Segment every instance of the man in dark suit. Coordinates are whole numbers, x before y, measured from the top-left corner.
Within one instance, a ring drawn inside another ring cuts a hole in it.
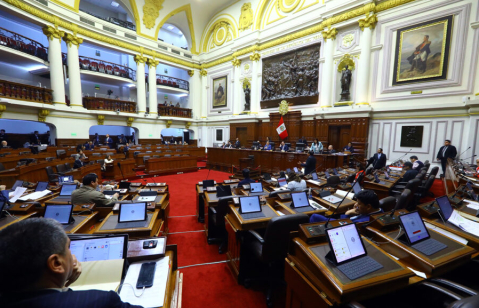
[[[306,162],[303,163],[299,162],[300,165],[305,168],[304,175],[308,175],[314,171],[315,171],[316,167],[316,159],[314,156],[314,151],[309,151],[309,156],[306,161]]]
[[[413,163],[411,162],[405,162],[403,167],[403,171],[407,171],[406,172],[402,177],[400,181],[401,182],[407,182],[410,180],[414,179],[419,172],[418,170],[414,169],[413,168]]]
[[[85,150],[94,150],[94,146],[92,141],[90,141],[86,144],[85,145]]]
[[[454,159],[456,157],[457,153],[456,147],[452,145],[450,140],[445,140],[444,146],[441,147],[438,152],[437,157],[437,161],[438,159],[441,163],[442,168],[443,172],[442,176],[446,173],[446,169],[447,161],[448,158]]]
[[[135,138],[135,134],[133,131],[131,134],[130,140],[130,144],[133,144],[134,145],[136,141]]]
[[[30,218],[11,225],[0,231],[0,267],[2,271],[0,278],[0,286],[2,293],[0,300],[0,308],[14,308],[27,307],[31,308],[44,307],[59,307],[78,308],[82,307],[99,308],[116,307],[120,308],[139,307],[122,302],[119,296],[113,291],[86,290],[82,291],[73,291],[67,287],[77,280],[81,273],[81,264],[70,251],[70,241],[61,224],[52,219],[38,218]]]
[[[107,144],[111,150],[112,148],[113,150],[113,139],[108,135],[110,134],[107,134],[105,140],[105,144]]]
[[[241,147],[240,143],[239,138],[236,138],[235,147],[235,148],[239,149]]]
[[[288,145],[286,145],[284,141],[282,141],[280,147],[280,151],[282,151],[287,152],[289,149]]]
[[[0,132],[0,142],[6,140],[4,141],[9,141],[7,140],[7,136],[5,130],[6,129],[1,129]]]
[[[123,150],[125,157],[126,158],[127,158],[129,150],[129,143],[126,143],[124,147],[123,146]]]
[[[100,139],[98,133],[95,133],[94,139],[93,140],[94,146],[99,146],[100,142]]]
[[[41,143],[40,138],[38,131],[35,131],[33,135],[32,135],[30,139],[31,139],[31,149],[33,154],[38,154],[39,152],[38,147]]]
[[[123,135],[125,134],[121,134],[121,136],[119,138],[119,143],[122,144],[126,144],[127,142],[127,140],[125,136]]]
[[[306,138],[304,136],[298,140],[298,143],[303,143],[305,146],[306,148],[308,145]]]
[[[376,153],[368,160],[368,164],[372,164],[373,168],[376,169],[380,169],[386,166],[387,157],[386,156],[383,152],[383,150],[382,148],[378,148],[377,153]]]
[[[329,145],[327,151],[324,151],[328,154],[335,154],[336,152],[336,150],[334,150],[333,145]]]
[[[80,154],[76,154],[73,168],[76,169],[78,169],[84,166],[85,164],[80,157]]]

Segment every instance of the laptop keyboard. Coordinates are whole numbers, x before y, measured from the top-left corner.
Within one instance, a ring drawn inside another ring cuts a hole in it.
[[[415,249],[428,256],[433,254],[443,249],[447,248],[447,245],[440,242],[434,239],[430,238],[430,239],[425,240],[416,244],[411,245],[411,247]]]
[[[296,212],[301,213],[307,212],[310,211],[314,211],[315,209],[313,207],[309,206],[304,206],[306,207],[294,208],[294,209]]]
[[[253,213],[245,213],[241,214],[242,218],[245,219],[247,219],[262,218],[266,217],[263,212],[257,212]]]
[[[375,260],[369,256],[365,256],[360,258],[337,266],[338,269],[351,280],[357,279],[358,278],[369,274],[384,267]]]
[[[138,222],[124,222],[118,223],[116,227],[119,228],[142,228],[146,227],[149,223],[148,221],[140,221]]]

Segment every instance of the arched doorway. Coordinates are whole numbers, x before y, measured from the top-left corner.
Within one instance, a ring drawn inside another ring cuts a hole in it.
[[[38,131],[40,138],[41,143],[44,145],[56,145],[56,128],[53,124],[41,122],[24,120],[0,119],[0,130],[5,130],[6,138],[9,147],[14,149],[19,148],[23,148],[26,143],[30,143],[33,135],[35,131]]]
[[[138,144],[138,140],[139,132],[137,128],[133,127],[125,126],[103,125],[96,125],[90,127],[89,132],[89,140],[95,140],[95,134],[98,134],[100,140],[100,144],[104,144],[107,133],[113,140],[115,148],[117,146],[115,145],[125,143],[120,140],[125,138],[128,143]]]

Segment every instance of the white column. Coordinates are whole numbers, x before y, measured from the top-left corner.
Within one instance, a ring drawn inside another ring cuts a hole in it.
[[[251,93],[251,113],[259,113],[261,110],[260,102],[261,100],[262,76],[262,62],[260,61],[260,57],[259,53],[255,53],[249,57],[252,61],[252,70]]]
[[[324,47],[324,55],[325,61],[323,65],[323,69],[321,79],[321,108],[328,108],[332,106],[332,96],[333,74],[333,66],[334,44],[334,39],[337,32],[338,31],[334,28],[323,32],[323,37],[325,42]]]
[[[207,71],[202,69],[200,72],[201,77],[201,101],[200,105],[201,107],[200,114],[199,118],[200,120],[206,118],[208,113],[208,94],[210,90],[208,84],[208,82]]]
[[[359,61],[359,67],[357,68],[356,91],[356,97],[355,101],[356,105],[369,105],[369,88],[370,66],[371,54],[372,34],[372,30],[375,25],[377,20],[375,15],[369,16],[365,19],[360,20],[360,25],[363,31],[361,36],[360,45],[361,51]]]
[[[189,105],[192,110],[192,115],[194,119],[201,119],[202,93],[202,78],[197,70],[189,70],[188,73],[190,77],[189,82]],[[202,138],[198,133],[197,138]]]
[[[63,38],[67,45],[67,62],[68,66],[69,86],[69,92],[70,106],[74,107],[83,107],[82,96],[81,78],[80,74],[79,61],[79,51],[78,53],[79,45],[83,42],[83,38],[78,38],[74,33],[73,35],[66,33]]]
[[[242,83],[240,80],[241,76],[240,71],[241,73],[241,64],[239,65],[234,67],[234,83],[233,81],[234,93],[233,114],[235,115],[239,115],[240,113],[244,111],[244,102],[243,104],[244,98],[243,100],[244,95]]]
[[[159,62],[158,60],[150,59],[148,59],[149,73],[148,77],[149,93],[148,99],[149,105],[149,113],[155,117],[158,113],[158,107],[157,92],[156,73],[156,69]]]
[[[146,111],[146,95],[145,72],[145,63],[147,59],[144,56],[140,55],[136,55],[135,57],[135,61],[137,64],[136,78],[137,80],[137,103],[138,113],[145,113]]]
[[[51,87],[53,91],[53,104],[61,104],[65,105],[65,91],[64,84],[63,69],[61,47],[61,39],[64,35],[64,32],[59,30],[58,31],[58,27],[46,26],[43,29],[43,33],[49,38],[48,57],[50,65],[50,73]]]

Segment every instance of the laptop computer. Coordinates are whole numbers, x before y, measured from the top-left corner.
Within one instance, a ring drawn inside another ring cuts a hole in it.
[[[131,185],[131,182],[120,182],[119,185],[119,189],[129,189]]]
[[[55,197],[57,198],[52,199],[56,201],[61,200],[70,201],[71,199],[72,192],[77,188],[77,185],[75,184],[63,184],[59,196]]]
[[[271,181],[271,175],[268,173],[264,173],[263,176],[264,180],[267,181]]]
[[[147,205],[144,201],[140,203],[120,203],[118,219],[118,223],[141,222],[147,221]]]
[[[352,189],[353,187],[353,191],[356,196],[361,190],[362,192],[362,189],[359,182],[357,182],[353,185]]]
[[[418,212],[416,211],[410,213],[404,214],[399,216],[400,221],[402,226],[405,231],[403,235],[398,239],[401,241],[427,256],[432,255],[448,247],[444,244],[436,240],[431,238],[429,233],[425,225]]]
[[[127,257],[128,247],[128,234],[121,234],[112,236],[108,235],[82,238],[70,238],[70,250],[76,257],[79,262],[94,261],[124,259]]]
[[[325,191],[321,191],[319,194],[321,199],[322,199],[331,203],[331,204],[335,204],[341,202],[342,200],[342,199],[336,196],[332,195],[330,191],[326,190]]]
[[[137,201],[142,202],[153,202],[155,201],[157,196],[157,192],[155,191],[146,191],[138,193],[140,195],[137,200]]]
[[[35,192],[40,192],[46,190],[48,186],[48,182],[38,182],[38,183],[35,189]]]
[[[324,172],[325,174],[326,179],[330,177],[330,173],[327,171]]]
[[[216,193],[217,197],[222,197],[231,196],[232,194],[231,186],[229,185],[221,185],[216,187]]]
[[[330,247],[330,251],[326,256],[327,260],[334,264],[339,270],[351,280],[354,280],[374,272],[384,267],[379,262],[368,256],[363,242],[359,234],[355,224],[348,224],[332,228],[326,229],[327,238]]]
[[[438,205],[440,210],[440,214],[442,215],[444,220],[447,221],[451,216],[454,210],[452,207],[452,206],[448,197],[449,196],[444,196],[436,198],[436,201]]]
[[[64,225],[66,225],[70,224],[74,222],[72,215],[74,205],[72,204],[67,204],[65,205],[46,205],[45,209],[44,218],[50,218],[55,220]]]
[[[74,183],[74,181],[73,176],[60,176],[58,177],[59,185],[68,184]]]
[[[240,200],[240,213],[243,218],[246,219],[262,218],[265,217],[264,213],[262,212],[262,208],[260,204],[259,196],[248,196],[246,197],[241,197]]]
[[[291,195],[292,201],[290,206],[297,212],[300,213],[316,210],[310,205],[306,192],[300,192],[298,193],[291,193]]]
[[[312,172],[311,174],[312,180],[318,181],[316,180],[318,180],[318,176],[316,172]]]
[[[335,168],[333,168],[333,174],[335,175],[339,175],[337,169]]]
[[[293,169],[295,173],[299,173],[299,171],[297,167],[294,167]]]
[[[377,174],[374,174],[374,178],[375,178],[374,182],[379,184],[384,185],[389,184],[385,182],[380,180]]]
[[[278,178],[278,186],[281,187],[287,186],[287,182],[286,178],[282,177],[283,178]]]
[[[263,190],[262,183],[258,182],[260,183],[250,183],[250,191],[249,195],[262,194],[263,194]]]
[[[203,189],[206,190],[208,186],[209,187],[214,187],[215,185],[215,181],[213,180],[204,180],[202,184],[203,184]]]
[[[14,184],[10,190],[11,192],[12,190],[12,192],[16,190],[17,187],[22,187],[24,182],[25,181],[20,180],[16,180]]]

